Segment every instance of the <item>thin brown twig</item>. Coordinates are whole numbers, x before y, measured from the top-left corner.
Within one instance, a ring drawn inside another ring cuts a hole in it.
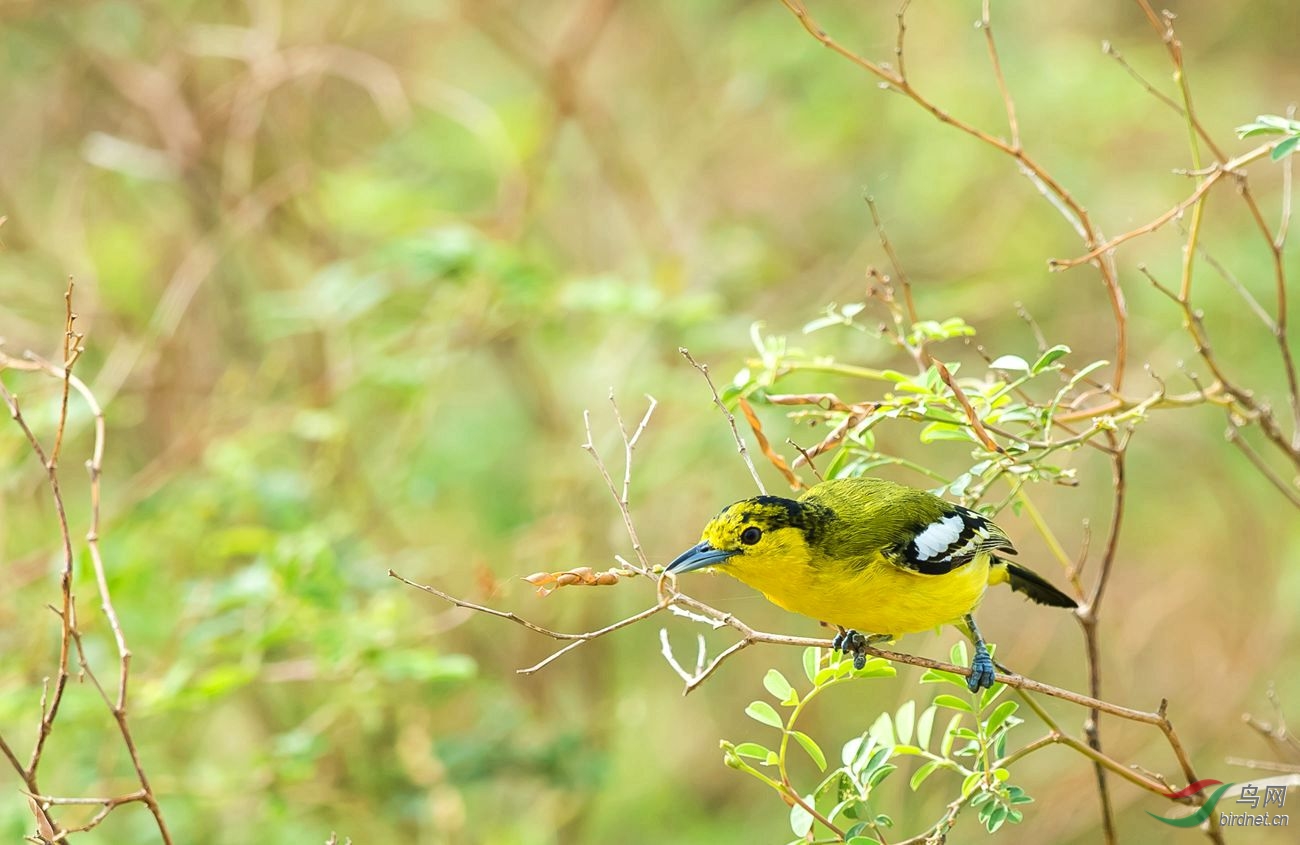
[[[890,263],[894,276],[903,290],[904,302],[908,318],[912,324],[918,323],[919,319],[909,278],[901,263],[883,224],[883,220],[873,196],[868,193],[865,199],[872,217],[874,227],[882,247]]]
[[[764,432],[760,421],[752,406],[744,397],[739,397],[738,405],[756,439],[760,451],[783,477],[789,485],[791,489],[796,491],[806,489],[807,485],[794,473],[790,466],[779,453],[774,450]]]
[[[1094,247],[1103,240],[1086,209],[1072,194],[1021,147],[1014,146],[950,114],[923,95],[902,75],[849,49],[828,34],[812,16],[802,0],[782,0],[783,5],[791,12],[807,32],[822,45],[881,80],[884,87],[906,96],[938,120],[990,146],[1014,159],[1025,174],[1080,233],[1088,248]],[[1122,386],[1127,362],[1127,306],[1114,267],[1106,260],[1095,262],[1108,294],[1115,323],[1114,385],[1117,390]],[[901,37],[895,49],[902,50]]]
[[[1248,442],[1243,435],[1242,430],[1243,426],[1229,414],[1229,425],[1225,432],[1225,439],[1242,452],[1268,482],[1284,496],[1296,508],[1300,509],[1300,490],[1279,475]]]
[[[1020,136],[1014,101],[1007,86],[995,40],[991,23],[990,0],[983,0],[980,26],[984,33],[991,63],[1009,124],[1010,144],[1013,149],[1020,149]]]
[[[944,363],[940,360],[931,356],[931,364],[936,367],[942,380],[950,388],[966,415],[972,430],[980,441],[989,451],[1001,454],[1005,452],[991,437],[968,399]]]
[[[625,469],[623,481],[621,500],[624,505],[628,505],[629,491],[631,480],[632,457],[636,446],[657,406],[657,400],[652,396],[646,395],[649,404],[641,420],[634,431],[630,436],[624,423],[612,390],[609,394],[609,399],[624,442],[625,454]]]
[[[1113,571],[1125,509],[1127,488],[1125,469],[1125,451],[1118,443],[1111,456],[1113,482],[1112,515],[1098,575],[1085,604],[1075,612],[1084,632],[1090,696],[1101,698],[1102,679],[1098,624],[1100,604]],[[1103,834],[1109,844],[1118,840],[1105,765],[1094,759],[1094,771],[1102,814]],[[1100,754],[1102,750],[1100,726],[1101,710],[1092,707],[1084,728],[1088,746]]]
[[[121,798],[85,800],[68,798],[52,802],[57,804],[98,803],[104,806],[87,824],[57,832],[56,841],[62,841],[71,833],[88,831],[98,825],[114,808],[126,803],[142,802],[150,810],[164,845],[172,843],[171,835],[135,743],[127,714],[128,681],[131,657],[119,619],[113,605],[99,543],[101,478],[106,426],[102,409],[85,383],[71,372],[82,351],[82,335],[76,331],[72,297],[73,289],[71,279],[65,294],[64,366],[55,365],[29,351],[22,362],[0,353],[0,369],[17,369],[41,372],[60,381],[61,395],[55,441],[47,459],[40,442],[22,415],[18,398],[0,382],[0,394],[45,469],[55,506],[65,559],[59,583],[63,605],[57,612],[61,623],[59,667],[52,692],[46,684],[41,697],[41,722],[30,760],[24,767],[6,742],[0,737],[0,747],[32,795],[39,795],[37,773],[47,741],[53,731],[67,684],[71,651],[77,651],[83,677],[88,677],[113,715],[141,789]],[[69,395],[74,389],[88,405],[94,421],[94,445],[86,466],[90,476],[90,519],[86,540],[104,613],[114,637],[119,657],[118,686],[114,697],[104,689],[87,658],[77,623],[75,600],[71,590],[73,559],[72,540],[58,472],[58,458],[67,424]]]
[[[63,550],[63,564],[60,574],[61,609],[57,610],[61,623],[60,652],[53,692],[48,698],[43,694],[41,707],[42,717],[28,762],[24,769],[25,774],[34,781],[41,757],[59,711],[69,676],[68,667],[72,644],[73,604],[71,588],[74,559],[71,537],[57,466],[49,460],[45,451],[21,411],[19,399],[0,382],[0,397],[8,408],[12,419],[18,424],[27,438],[30,446],[45,470],[46,478],[54,502]]]
[[[1156,231],[1195,204],[1223,177],[1244,166],[1267,155],[1275,142],[1260,146],[1223,164],[1214,165],[1211,171],[1190,195],[1148,223],[1113,237],[1097,245],[1082,255],[1069,259],[1049,259],[1049,269],[1054,270],[1066,269],[1090,262],[1126,242],[1140,236]]]
[[[63,361],[64,375],[62,379],[60,406],[58,421],[54,442],[50,454],[50,461],[57,466],[66,428],[70,387],[69,382],[73,366],[83,350],[80,344],[82,336],[75,332],[76,315],[72,309],[74,282],[70,277],[64,296],[65,300],[65,321],[63,343]]]
[[[1172,110],[1181,117],[1187,117],[1184,107],[1172,98],[1160,91],[1135,69],[1109,41],[1104,41],[1102,47],[1103,53],[1113,59],[1142,87],[1152,96]],[[1198,134],[1220,161],[1224,157],[1208,132],[1200,122],[1193,115],[1194,124]]]
[[[786,442],[798,452],[800,457],[812,472],[819,482],[825,480],[823,476],[814,463],[814,457],[810,454],[808,450],[798,444],[791,438],[787,438]]]
[[[603,478],[618,499],[626,530],[633,545],[633,550],[640,564],[639,567],[629,564],[635,570],[642,574],[647,574],[650,567],[630,515],[629,507],[620,496],[604,463],[600,458],[594,444],[590,420],[590,411],[584,411],[584,426],[587,440],[580,446],[593,457]],[[651,405],[647,415],[654,409],[654,400],[651,398]]]
[[[1193,307],[1189,299],[1160,282],[1148,268],[1138,264],[1138,269],[1157,290],[1177,305],[1183,314],[1184,326],[1191,338],[1196,352],[1209,369],[1219,387],[1231,401],[1228,408],[1230,414],[1235,413],[1255,423],[1263,435],[1300,470],[1300,451],[1281,429],[1270,407],[1256,398],[1252,392],[1241,387],[1229,379],[1214,354],[1212,345],[1204,324],[1203,315]]]
[[[761,495],[766,495],[767,491],[750,456],[746,444],[737,427],[734,416],[723,402],[713,382],[707,365],[697,361],[685,347],[679,347],[678,351],[690,364],[702,374],[708,384],[715,403],[725,416],[728,422],[739,452],[754,481]]]
[[[896,21],[895,57],[899,79],[906,80],[907,76],[906,69],[905,40],[907,28],[906,23],[906,13],[912,0],[902,0],[895,15]]]
[[[771,633],[755,629],[734,616],[675,590],[667,593],[658,605],[595,631],[576,633],[557,632],[534,623],[510,611],[503,611],[460,599],[434,587],[413,582],[390,570],[388,575],[457,606],[506,620],[553,639],[573,641],[537,665],[518,670],[521,674],[535,672],[575,646],[634,624],[669,607],[679,607],[710,625],[730,627],[742,637],[693,673],[686,673],[675,660],[676,670],[685,682],[684,695],[696,689],[732,656],[753,645],[762,644],[830,649],[831,640]],[[1166,714],[1167,702],[1162,701],[1159,710],[1152,712],[1127,707],[1045,683],[1016,673],[997,672],[996,681],[1026,693],[1038,693],[1131,721],[1156,726],[1165,736],[1190,783],[1196,778],[1178,736]],[[1168,782],[1162,778],[1144,778],[1091,746],[1076,740],[1062,742],[1143,788],[1161,794],[1168,792]],[[969,668],[929,658],[872,647],[865,648],[868,654],[890,661],[969,676]]]

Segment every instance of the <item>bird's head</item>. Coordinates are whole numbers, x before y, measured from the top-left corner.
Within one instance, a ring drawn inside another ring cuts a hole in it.
[[[704,529],[701,542],[687,550],[667,566],[667,572],[676,574],[711,567],[751,584],[760,581],[786,567],[807,562],[832,515],[829,508],[819,504],[772,496],[761,496],[734,503],[723,510]]]

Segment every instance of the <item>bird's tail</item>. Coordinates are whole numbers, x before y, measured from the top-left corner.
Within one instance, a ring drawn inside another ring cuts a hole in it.
[[[999,559],[995,565],[995,573],[991,580],[995,583],[1008,582],[1012,590],[1024,594],[1034,601],[1041,604],[1072,609],[1077,607],[1076,601],[1059,590],[1048,581],[1025,567]],[[1002,578],[997,578],[996,569],[1006,570]]]

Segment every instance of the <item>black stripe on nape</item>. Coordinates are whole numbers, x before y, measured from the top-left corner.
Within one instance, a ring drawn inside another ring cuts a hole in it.
[[[834,517],[834,512],[827,506],[811,501],[802,501],[764,494],[749,501],[772,510],[772,528],[793,527],[802,531],[810,543],[818,542],[826,526]]]

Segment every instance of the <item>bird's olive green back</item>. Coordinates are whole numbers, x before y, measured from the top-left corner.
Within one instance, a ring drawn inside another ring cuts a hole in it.
[[[824,522],[820,538],[812,545],[816,555],[841,560],[864,559],[904,539],[909,539],[926,525],[954,511],[954,506],[928,492],[876,478],[847,478],[828,481],[817,485],[802,496],[799,502],[835,515]]]

